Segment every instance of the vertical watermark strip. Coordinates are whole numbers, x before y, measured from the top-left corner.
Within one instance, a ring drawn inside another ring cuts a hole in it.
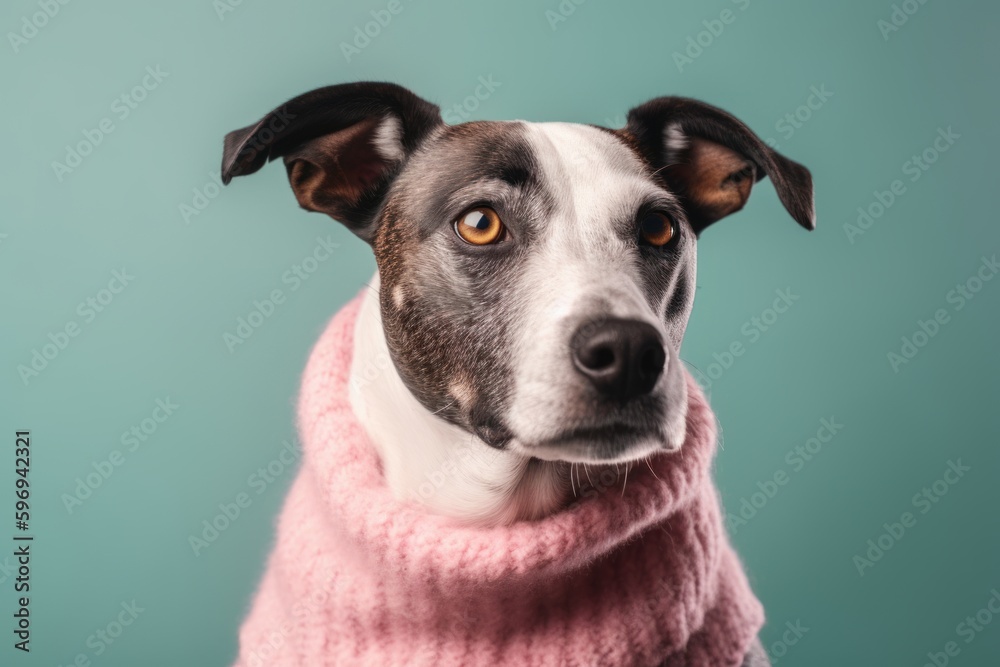
[[[14,455],[15,461],[15,485],[14,526],[16,531],[13,536],[13,554],[18,567],[14,588],[18,596],[16,602],[16,610],[13,616],[15,625],[13,631],[15,639],[14,648],[26,653],[30,652],[31,627],[30,618],[30,564],[32,552],[33,535],[28,534],[31,519],[30,506],[30,465],[31,443],[30,430],[15,431]]]

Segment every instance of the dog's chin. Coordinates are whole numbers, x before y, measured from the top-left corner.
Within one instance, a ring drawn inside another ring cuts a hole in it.
[[[536,459],[572,463],[605,464],[625,463],[643,459],[654,454],[679,450],[683,440],[683,434],[670,436],[658,431],[631,427],[623,425],[611,425],[606,427],[575,429],[539,442],[527,443],[515,438],[511,443],[511,450]]]

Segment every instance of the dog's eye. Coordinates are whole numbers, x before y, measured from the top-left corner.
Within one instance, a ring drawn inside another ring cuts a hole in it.
[[[642,241],[654,247],[662,247],[668,244],[676,235],[676,230],[674,222],[667,215],[657,212],[651,212],[644,215],[639,222],[639,230]]]
[[[458,236],[468,243],[475,245],[485,245],[494,243],[501,238],[504,228],[499,216],[493,209],[486,207],[477,207],[465,213],[455,221],[455,230]]]

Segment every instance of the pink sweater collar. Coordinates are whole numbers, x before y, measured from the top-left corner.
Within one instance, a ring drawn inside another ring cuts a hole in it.
[[[239,667],[349,665],[463,667],[510,665],[648,666],[738,667],[763,622],[763,612],[726,537],[710,472],[716,437],[714,416],[695,382],[689,378],[688,437],[681,450],[630,472],[627,489],[591,494],[569,508],[543,520],[487,529],[465,528],[392,498],[384,482],[377,456],[354,417],[346,397],[354,326],[360,301],[356,298],[335,316],[314,349],[304,375],[299,405],[299,428],[305,459],[280,516],[275,547],[250,614],[242,628]]]

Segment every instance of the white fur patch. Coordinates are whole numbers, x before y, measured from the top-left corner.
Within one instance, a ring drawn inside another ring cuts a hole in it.
[[[398,309],[402,308],[405,303],[406,296],[405,291],[402,285],[398,285],[392,289],[392,299],[394,306]]]
[[[373,136],[373,143],[378,154],[383,158],[392,162],[399,162],[404,158],[405,154],[402,142],[402,127],[400,121],[395,116],[387,116],[376,126]]]
[[[663,132],[664,136],[664,142],[666,149],[666,157],[669,165],[678,161],[680,156],[690,145],[689,139],[677,123],[666,124]]]
[[[474,401],[476,397],[476,392],[473,386],[465,381],[454,381],[449,386],[449,392],[463,408],[469,407]]]

